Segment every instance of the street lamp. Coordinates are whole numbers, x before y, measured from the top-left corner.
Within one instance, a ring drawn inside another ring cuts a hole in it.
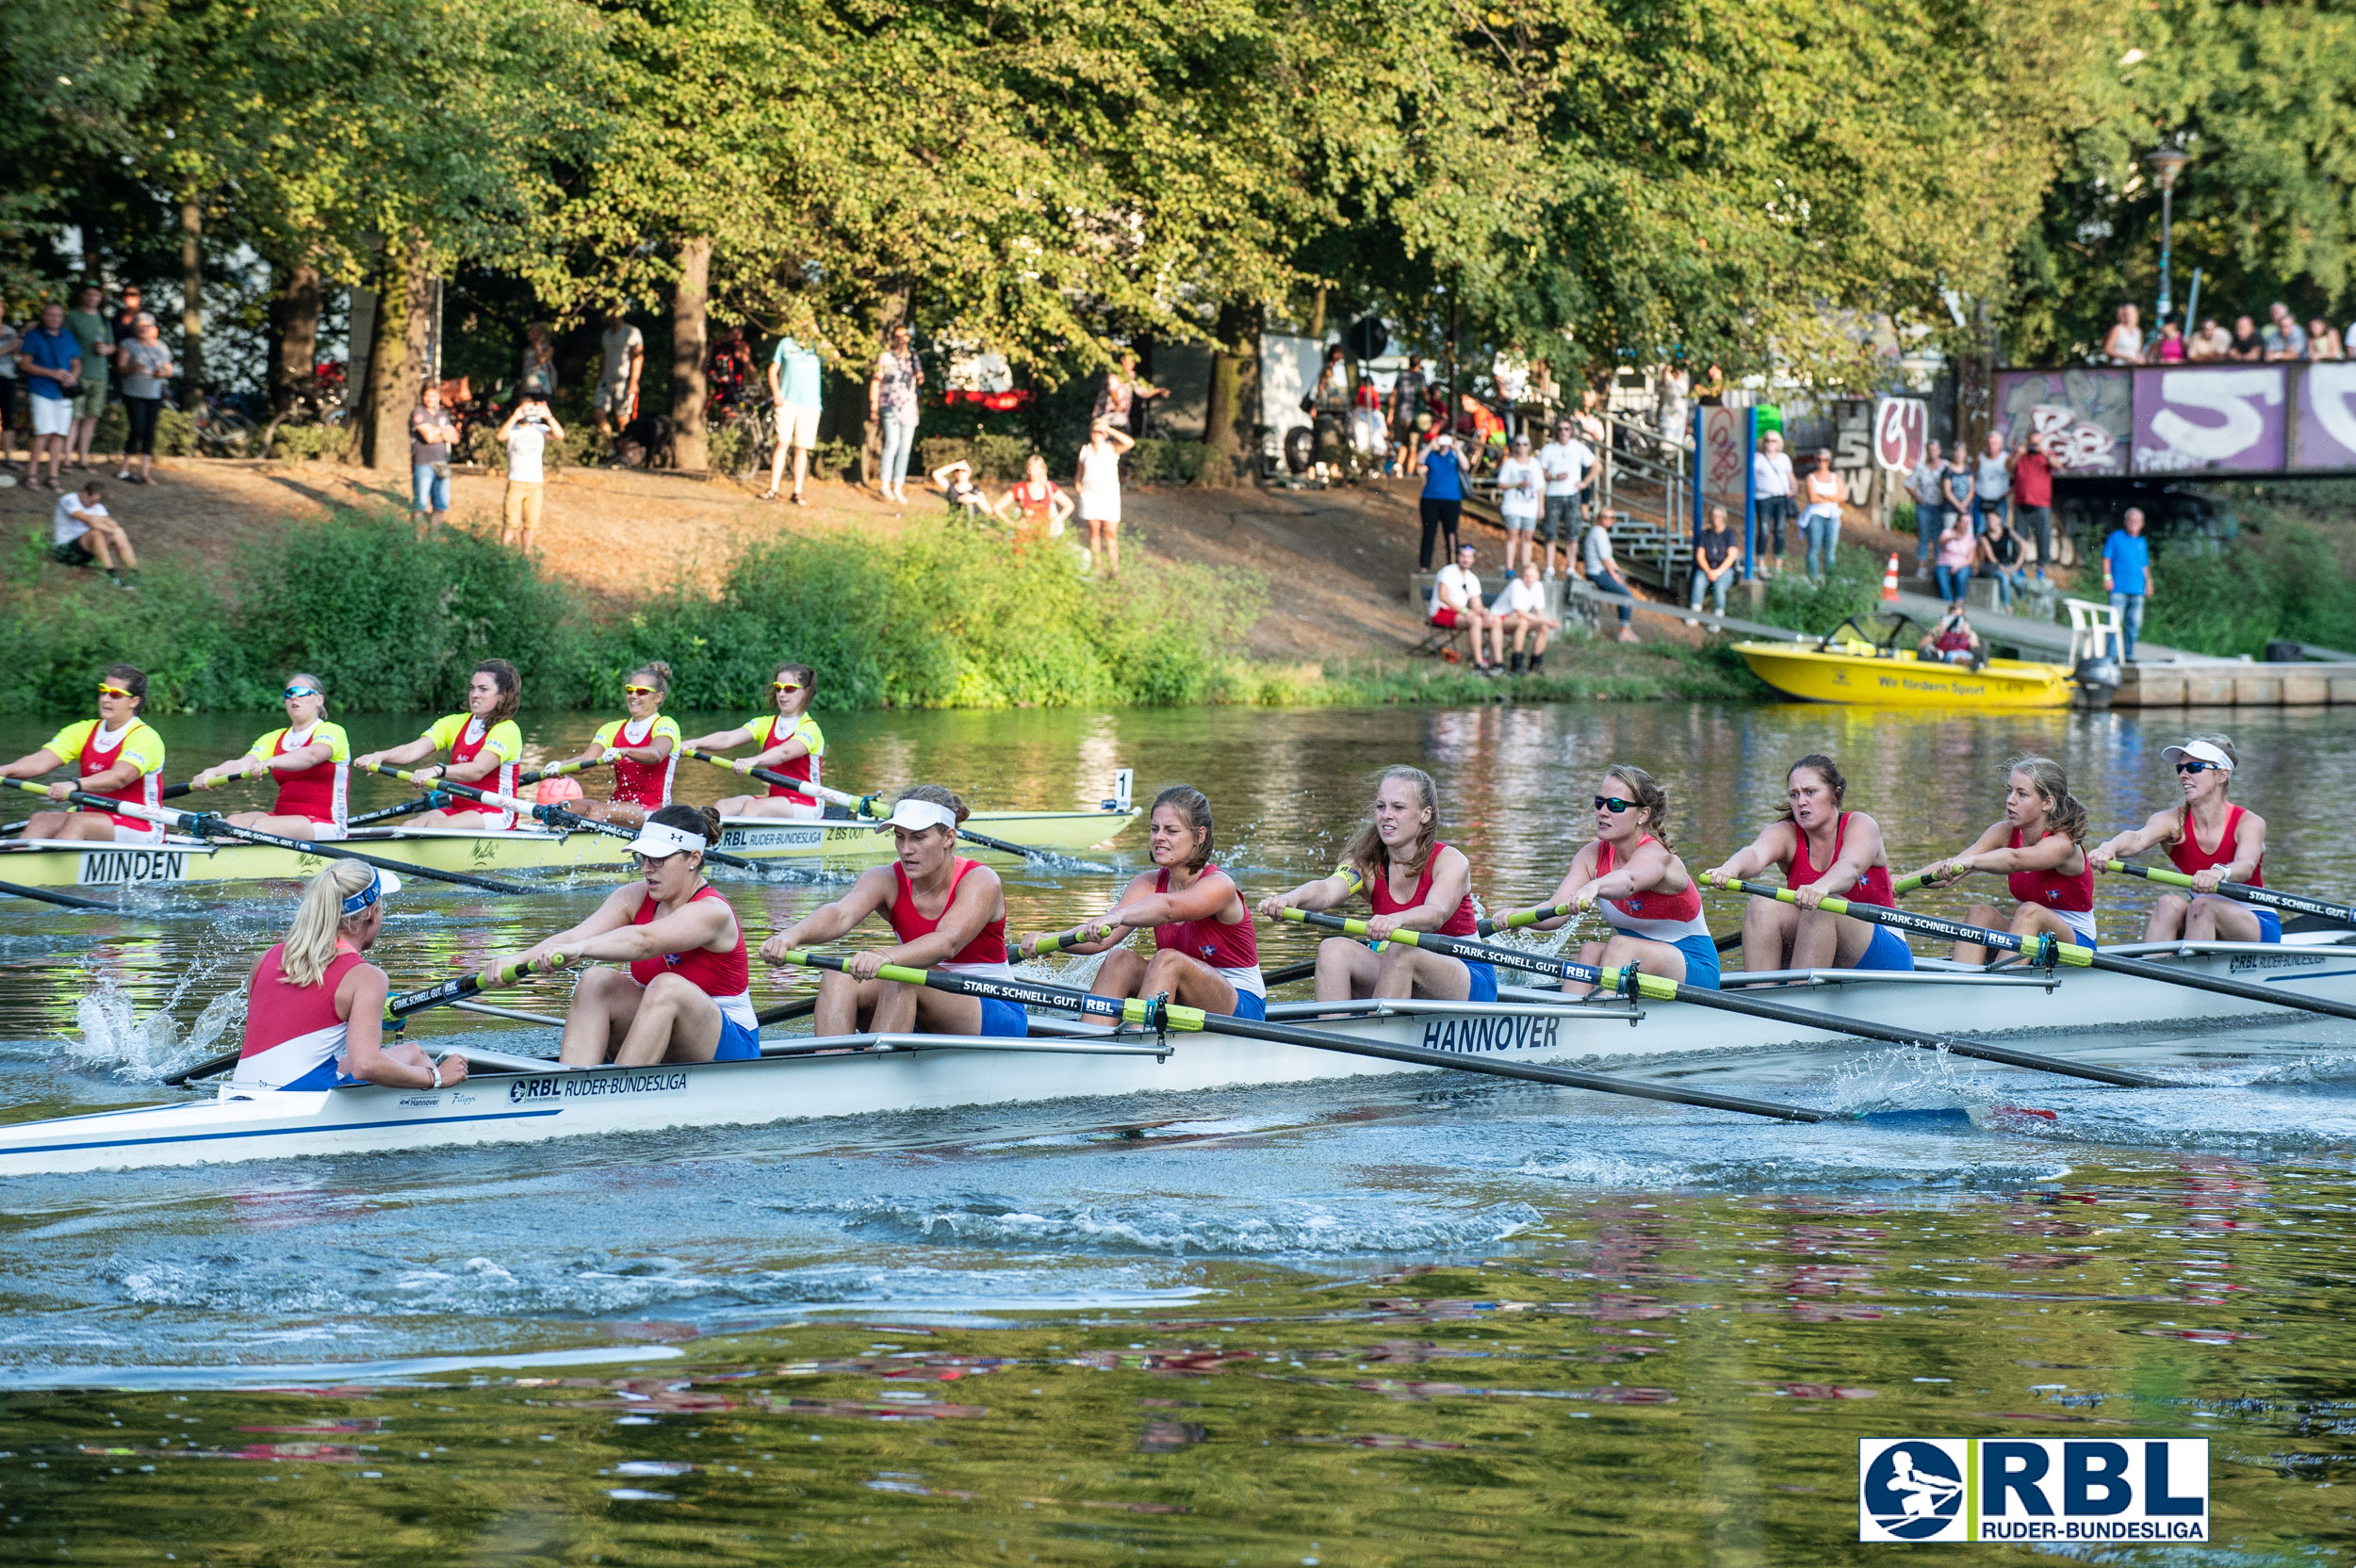
[[[2172,188],[2190,155],[2178,146],[2163,144],[2145,156],[2144,160],[2152,172],[2163,196],[2163,237],[2157,321],[2153,325],[2155,331],[2170,315],[2172,307],[2171,273],[2172,209]]]

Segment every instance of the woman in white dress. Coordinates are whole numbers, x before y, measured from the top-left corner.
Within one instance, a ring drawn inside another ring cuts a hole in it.
[[[1088,526],[1090,561],[1104,563],[1107,577],[1117,579],[1120,566],[1119,533],[1121,518],[1119,458],[1135,445],[1127,432],[1115,428],[1107,419],[1100,417],[1091,422],[1089,443],[1080,449],[1077,466],[1078,515]]]

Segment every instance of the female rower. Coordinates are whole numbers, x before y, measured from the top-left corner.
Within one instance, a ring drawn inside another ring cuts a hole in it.
[[[585,802],[570,808],[583,817],[634,827],[642,825],[650,812],[669,804],[680,734],[677,722],[659,711],[669,689],[672,671],[667,662],[657,661],[639,666],[629,675],[623,690],[629,717],[601,727],[584,751],[572,763],[610,763],[614,771],[613,793],[608,801]]]
[[[142,818],[65,804],[75,791],[153,808],[160,803],[159,776],[167,755],[160,736],[139,717],[148,690],[146,678],[137,666],[120,663],[106,667],[98,684],[98,718],[67,724],[41,748],[0,768],[0,778],[32,778],[71,764],[76,767],[77,779],[49,785],[48,795],[63,808],[41,811],[30,818],[25,832],[28,839],[153,843],[163,841],[164,828]]]
[[[2050,935],[2062,941],[2088,947],[2096,946],[2092,867],[2083,843],[2087,820],[2086,808],[2070,792],[2062,765],[2045,757],[2027,757],[2008,768],[2005,817],[1989,826],[1965,852],[1922,869],[1922,879],[1942,881],[1980,872],[2006,874],[2010,894],[2018,903],[2007,928],[2021,938]],[[1994,906],[1975,903],[1967,917],[1972,923],[1990,927],[2005,918]],[[1988,962],[1988,950],[1979,943],[1957,942],[1952,955],[1958,962]]]
[[[940,786],[916,785],[901,793],[885,826],[893,832],[896,857],[891,866],[866,870],[841,899],[819,908],[764,944],[761,956],[773,964],[784,963],[788,951],[836,941],[871,915],[881,914],[897,939],[896,945],[850,954],[844,971],[823,973],[812,1025],[816,1036],[905,1032],[1019,1037],[1027,1034],[1027,1016],[1019,1005],[876,979],[878,969],[886,963],[985,978],[1011,978],[1005,938],[1006,907],[1000,880],[992,869],[956,855],[956,827],[970,814],[963,800]]]
[[[1669,808],[1664,789],[1644,769],[1616,764],[1603,776],[1594,804],[1596,838],[1576,854],[1549,903],[1599,912],[1615,932],[1607,941],[1583,943],[1577,961],[1612,970],[1633,964],[1643,972],[1703,988],[1719,988],[1720,968],[1715,944],[1704,921],[1699,889],[1669,844],[1664,825]],[[1533,930],[1559,927],[1568,915],[1536,923]]]
[[[441,1088],[466,1081],[468,1068],[465,1057],[452,1052],[436,1063],[414,1043],[384,1043],[382,1033],[388,988],[386,973],[362,956],[378,939],[384,915],[384,899],[401,886],[396,876],[353,860],[336,860],[311,879],[286,938],[267,951],[251,972],[242,1049],[232,1081],[236,1088],[309,1090],[364,1082],[406,1088]]]
[[[712,733],[684,743],[689,749],[722,751],[750,743],[765,749],[731,765],[742,775],[758,766],[812,784],[822,783],[822,760],[826,743],[822,729],[807,711],[814,698],[814,671],[805,663],[779,663],[773,675],[774,713],[752,720],[738,728]],[[816,797],[786,786],[772,784],[766,795],[742,795],[720,800],[717,808],[723,817],[818,818],[825,810]]]
[[[1110,951],[1089,988],[1096,995],[1124,998],[1167,995],[1182,1004],[1249,1019],[1266,1019],[1266,993],[1251,911],[1228,874],[1209,863],[1214,842],[1212,811],[1207,798],[1188,785],[1173,785],[1157,794],[1149,816],[1150,855],[1158,871],[1135,876],[1107,913],[1079,928],[1085,941],[1061,950],[1079,955]],[[1156,951],[1151,961],[1122,947],[1132,931],[1150,927]],[[1036,935],[1019,944],[1022,956],[1037,956]]]
[[[520,679],[513,664],[494,658],[477,664],[470,674],[466,711],[439,719],[414,742],[357,758],[354,765],[364,770],[379,763],[403,767],[425,761],[437,778],[513,795],[523,740],[515,717],[519,706]],[[421,813],[418,823],[438,827],[506,829],[515,826],[515,813],[463,804]],[[446,755],[447,762],[427,760]]]
[[[2097,872],[2157,845],[2164,846],[2176,870],[2193,877],[2193,893],[2163,892],[2149,921],[2144,941],[2179,939],[2281,942],[2281,920],[2274,909],[2242,904],[2215,890],[2225,881],[2262,887],[2266,825],[2263,818],[2229,802],[2226,796],[2238,757],[2229,738],[2210,733],[2164,749],[2162,756],[2175,767],[2183,798],[2180,804],[2153,814],[2140,829],[2122,832],[2086,853]]]
[[[760,1056],[759,1026],[750,1000],[747,945],[732,906],[702,877],[704,851],[721,841],[720,817],[711,808],[674,804],[652,811],[629,847],[641,867],[641,878],[616,889],[587,920],[533,946],[524,959],[605,960],[627,963],[627,969],[592,968],[580,976],[565,1020],[559,1060],[573,1067],[746,1060]]]
[[[1852,917],[1832,915],[1819,908],[1824,897],[1839,897],[1853,905],[1894,906],[1889,861],[1877,822],[1869,814],[1841,810],[1847,782],[1830,757],[1812,753],[1796,761],[1787,773],[1786,804],[1755,841],[1700,879],[1709,886],[1726,887],[1774,869],[1782,871],[1794,898],[1792,905],[1762,898],[1749,900],[1742,926],[1743,961],[1746,972],[1820,969],[1912,971],[1912,951],[1894,930]]]
[[[240,811],[225,819],[233,825],[254,828],[287,838],[316,841],[341,840],[347,831],[350,753],[348,737],[341,727],[324,720],[323,682],[315,675],[297,673],[289,677],[282,695],[288,724],[259,738],[243,757],[223,761],[197,775],[191,785],[207,790],[228,780],[275,776],[279,793],[269,811]]]
[[[1438,841],[1436,787],[1429,775],[1411,766],[1393,766],[1380,776],[1369,819],[1358,828],[1334,874],[1263,900],[1256,908],[1265,919],[1281,919],[1283,909],[1330,910],[1364,889],[1372,910],[1367,936],[1387,944],[1376,952],[1351,938],[1329,937],[1319,945],[1316,981],[1317,999],[1325,1002],[1374,997],[1495,1001],[1497,986],[1494,966],[1386,940],[1400,928],[1470,939],[1477,930],[1470,887],[1471,866],[1464,853]]]

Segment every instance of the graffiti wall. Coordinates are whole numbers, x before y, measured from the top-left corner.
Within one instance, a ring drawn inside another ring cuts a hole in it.
[[[2307,470],[2356,469],[2356,363],[2323,363],[2002,371],[1998,373],[1996,428],[2016,448],[2032,430],[2045,435],[2058,472],[2073,475],[2247,474]]]

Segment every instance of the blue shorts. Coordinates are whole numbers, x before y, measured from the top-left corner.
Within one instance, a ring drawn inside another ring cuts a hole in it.
[[[1267,1002],[1264,995],[1247,991],[1237,987],[1236,991],[1236,1004],[1231,1016],[1238,1019],[1265,1021],[1267,1016]]]
[[[2259,941],[2279,944],[2282,939],[2282,926],[2278,912],[2270,908],[2251,906],[2251,912],[2256,918],[2260,926]]]
[[[997,999],[982,999],[981,1004],[981,1021],[980,1035],[985,1037],[1021,1038],[1027,1037],[1028,1026],[1027,1015],[1022,1005]]]
[[[1721,989],[1721,966],[1714,938],[1698,934],[1680,939],[1672,944],[1685,956],[1687,973],[1683,984],[1699,988]]]
[[[1495,965],[1485,961],[1460,960],[1469,972],[1470,979],[1469,1000],[1476,1002],[1493,1003],[1497,1000],[1497,979]]]
[[[1875,925],[1867,948],[1856,963],[1855,968],[1861,971],[1911,972],[1915,969],[1914,957],[1908,945],[1899,934],[1890,927]]]
[[[758,1059],[761,1055],[760,1036],[757,1028],[747,1026],[728,1017],[724,1013],[722,1017],[722,1031],[712,1061],[718,1062]]]

